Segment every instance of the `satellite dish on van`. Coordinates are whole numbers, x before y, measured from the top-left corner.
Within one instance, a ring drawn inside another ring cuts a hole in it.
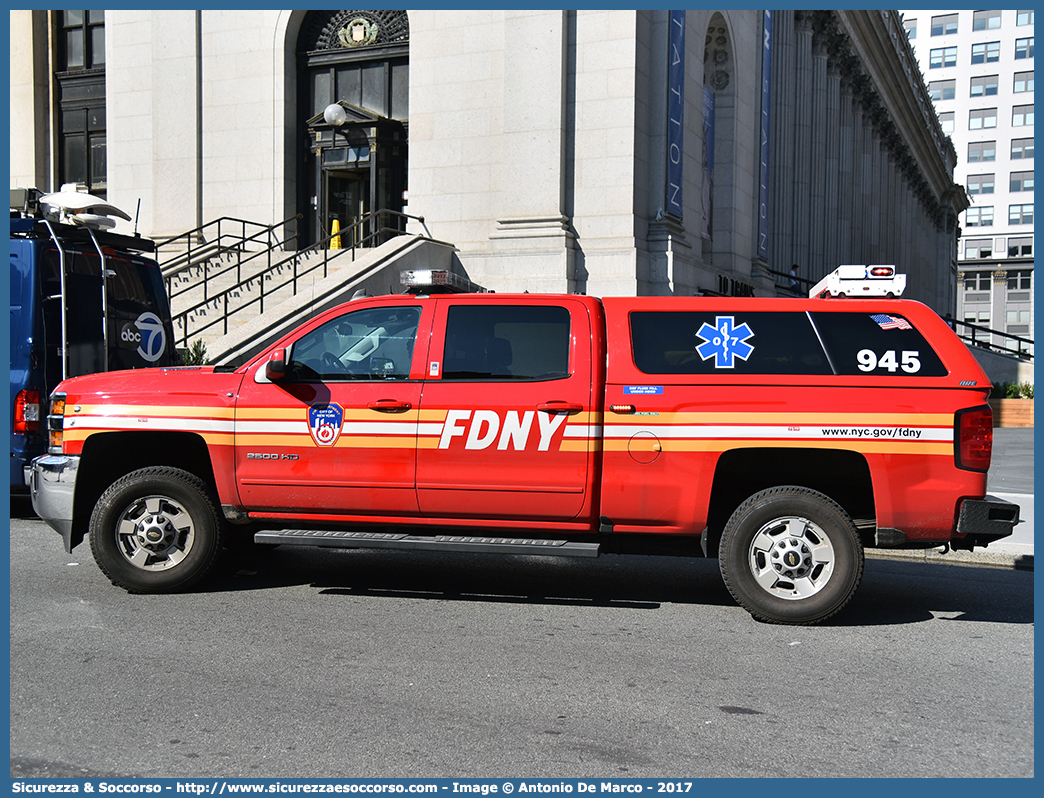
[[[59,192],[41,196],[38,201],[45,217],[57,221],[62,221],[64,216],[71,222],[94,228],[115,226],[114,222],[108,225],[98,222],[99,218],[114,216],[130,222],[131,217],[125,212],[103,199],[77,189],[75,184],[64,184]],[[87,215],[77,223],[75,216]]]

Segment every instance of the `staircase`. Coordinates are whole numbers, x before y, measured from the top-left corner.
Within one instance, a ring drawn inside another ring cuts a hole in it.
[[[340,230],[340,238],[331,235],[309,247],[298,248],[298,216],[268,226],[226,216],[175,237],[157,242],[157,256],[170,298],[176,345],[184,350],[197,339],[206,345],[208,357],[214,363],[219,356],[231,357],[230,347],[248,340],[234,333],[245,324],[256,332],[278,325],[278,313],[272,316],[272,310],[286,304],[285,313],[298,305],[313,305],[318,291],[324,296],[338,293],[339,287],[373,279],[371,260],[390,268],[389,254],[416,248],[398,245],[385,247],[396,240],[429,241],[420,236],[405,236],[406,219],[415,218],[394,211],[379,211],[373,215],[374,231],[364,234],[371,221],[369,215],[360,221],[355,229]],[[360,242],[352,247],[331,249],[331,243],[343,240]],[[259,325],[258,318],[268,319]]]

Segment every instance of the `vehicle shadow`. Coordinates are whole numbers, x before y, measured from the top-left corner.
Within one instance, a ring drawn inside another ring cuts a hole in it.
[[[199,590],[210,592],[238,592],[308,584],[324,595],[375,600],[389,597],[431,601],[478,602],[583,606],[655,610],[666,604],[737,606],[720,577],[717,561],[657,556],[607,555],[594,559],[529,556],[281,547],[235,555],[228,554]],[[867,559],[861,584],[850,605],[824,625],[841,627],[910,624],[938,619],[1033,624],[1033,572],[895,560]]]

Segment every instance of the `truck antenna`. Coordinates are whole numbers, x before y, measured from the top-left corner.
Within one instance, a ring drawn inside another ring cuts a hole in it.
[[[137,236],[138,234],[138,221],[140,214],[141,197],[139,197],[137,201],[137,206],[135,216],[134,235]]]

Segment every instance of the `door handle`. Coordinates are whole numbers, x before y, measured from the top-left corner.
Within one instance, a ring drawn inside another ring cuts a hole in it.
[[[382,399],[368,403],[367,408],[380,412],[398,413],[409,411],[412,407],[411,403],[403,401],[391,399]]]
[[[582,412],[584,408],[581,404],[570,403],[563,401],[555,400],[537,405],[537,410],[541,412],[574,414]]]

